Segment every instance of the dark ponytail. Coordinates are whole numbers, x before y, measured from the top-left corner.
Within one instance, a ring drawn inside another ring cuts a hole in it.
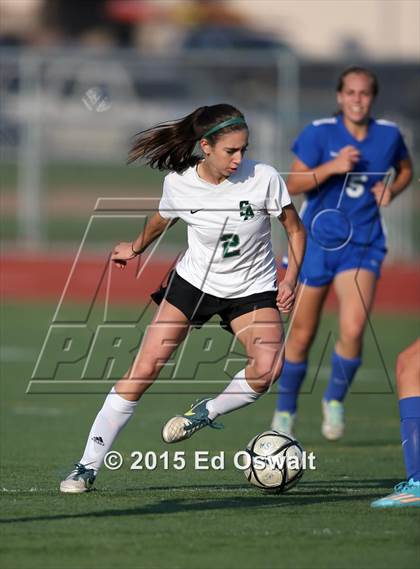
[[[193,153],[197,143],[203,136],[207,132],[214,127],[231,118],[244,118],[243,114],[233,106],[226,104],[200,107],[185,117],[175,121],[159,124],[147,130],[138,133],[128,156],[128,164],[143,157],[149,166],[161,170],[168,170],[180,173],[189,167],[197,164],[201,157]],[[213,145],[221,135],[231,131],[247,128],[246,124],[236,124],[221,129],[206,138]]]

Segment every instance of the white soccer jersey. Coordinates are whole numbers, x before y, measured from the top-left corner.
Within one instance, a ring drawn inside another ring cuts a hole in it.
[[[176,265],[176,271],[184,279],[204,292],[221,298],[234,298],[277,289],[276,267],[271,242],[270,216],[279,217],[283,207],[291,203],[285,182],[273,167],[244,158],[235,174],[216,186],[199,177],[196,167],[191,167],[181,174],[173,172],[166,176],[159,208],[160,215],[165,218],[181,218],[188,226],[188,249]]]

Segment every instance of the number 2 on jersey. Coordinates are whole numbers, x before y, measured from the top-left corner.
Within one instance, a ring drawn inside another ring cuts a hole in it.
[[[229,233],[230,234],[223,234],[220,239],[222,243],[223,251],[223,258],[226,258],[240,255],[239,241],[239,237],[237,234],[233,234]]]

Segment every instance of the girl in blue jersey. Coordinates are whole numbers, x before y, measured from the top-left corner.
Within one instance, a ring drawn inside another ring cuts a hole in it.
[[[392,493],[371,503],[373,508],[420,507],[420,336],[403,351],[398,355],[396,369],[396,381],[399,400],[400,426],[402,447],[406,473],[406,480],[396,485]]]
[[[323,415],[322,434],[331,441],[341,437],[344,431],[343,401],[361,362],[362,338],[368,315],[374,299],[376,284],[386,252],[385,236],[379,211],[381,207],[386,206],[407,187],[412,177],[412,164],[405,144],[397,126],[389,121],[372,119],[370,115],[372,105],[378,92],[378,81],[373,73],[361,67],[353,67],[344,71],[339,78],[337,88],[337,100],[340,110],[336,116],[314,121],[303,130],[292,147],[295,156],[288,179],[289,194],[305,194],[306,199],[301,214],[308,236],[307,250],[300,275],[300,300],[296,306],[293,322],[286,347],[286,360],[279,383],[279,397],[272,425],[277,430],[292,432],[297,406],[297,397],[306,373],[308,353],[317,329],[323,305],[330,286],[333,282],[339,303],[339,336],[333,353],[331,375],[323,399]]]

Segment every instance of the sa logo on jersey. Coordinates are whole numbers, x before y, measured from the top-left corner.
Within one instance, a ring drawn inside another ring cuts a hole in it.
[[[249,203],[249,201],[240,201],[240,216],[244,218],[244,222],[245,221],[254,217],[255,215],[253,211],[252,207]]]

